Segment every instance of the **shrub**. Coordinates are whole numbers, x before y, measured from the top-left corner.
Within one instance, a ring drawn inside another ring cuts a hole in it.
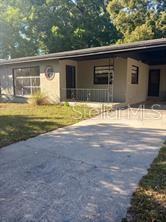
[[[69,103],[65,101],[64,104],[65,107],[69,107],[71,105]]]
[[[50,104],[48,96],[41,92],[38,92],[34,93],[30,99],[30,103],[34,104],[35,105],[45,105]]]

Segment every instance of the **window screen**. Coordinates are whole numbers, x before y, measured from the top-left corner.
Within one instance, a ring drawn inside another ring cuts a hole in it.
[[[133,64],[132,68],[131,79],[131,84],[138,84],[139,82],[139,67],[138,66],[134,66]]]
[[[94,69],[94,84],[112,84],[113,72],[113,66],[95,66]]]
[[[13,69],[14,81],[14,87],[15,95],[22,96],[31,95],[40,90],[40,70],[38,66],[35,67],[19,68],[17,68]]]

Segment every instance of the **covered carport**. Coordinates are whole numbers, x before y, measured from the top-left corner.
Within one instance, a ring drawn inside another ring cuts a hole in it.
[[[119,45],[115,45],[72,51],[60,59],[65,63],[66,60],[68,64],[74,71],[73,76],[77,76],[73,78],[73,80],[77,79],[77,83],[67,84],[65,87],[65,78],[63,79],[62,86],[66,93],[69,92],[69,98],[73,94],[73,99],[79,100],[81,96],[75,96],[78,94],[84,93],[83,100],[88,101],[91,99],[95,102],[96,97],[92,98],[87,96],[96,92],[97,96],[104,92],[107,96],[97,102],[118,102],[135,103],[144,101],[150,98],[166,99],[166,39],[158,39],[156,40],[144,41],[133,43]],[[101,67],[106,73],[106,66],[108,70],[108,77],[105,85],[99,84],[95,85],[94,78],[96,66],[101,74]],[[138,83],[132,83],[131,76],[136,70],[138,68]],[[66,100],[66,97],[62,98]],[[66,75],[66,77],[70,75]]]

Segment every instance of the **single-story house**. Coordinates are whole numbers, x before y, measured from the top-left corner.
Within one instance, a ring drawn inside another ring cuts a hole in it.
[[[37,91],[44,92],[53,102],[68,101],[110,102],[127,103],[131,104],[141,102],[146,100],[150,97],[160,98],[161,99],[166,100],[166,38],[161,39],[150,40],[118,45],[114,45],[69,51],[44,55],[4,60],[0,60],[0,89],[1,97],[4,96],[7,98],[20,100],[24,98],[27,98]]]

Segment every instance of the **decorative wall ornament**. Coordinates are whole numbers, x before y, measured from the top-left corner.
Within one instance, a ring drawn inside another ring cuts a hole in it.
[[[55,76],[55,74],[54,70],[52,66],[47,66],[45,70],[45,75],[48,80],[52,80]]]

